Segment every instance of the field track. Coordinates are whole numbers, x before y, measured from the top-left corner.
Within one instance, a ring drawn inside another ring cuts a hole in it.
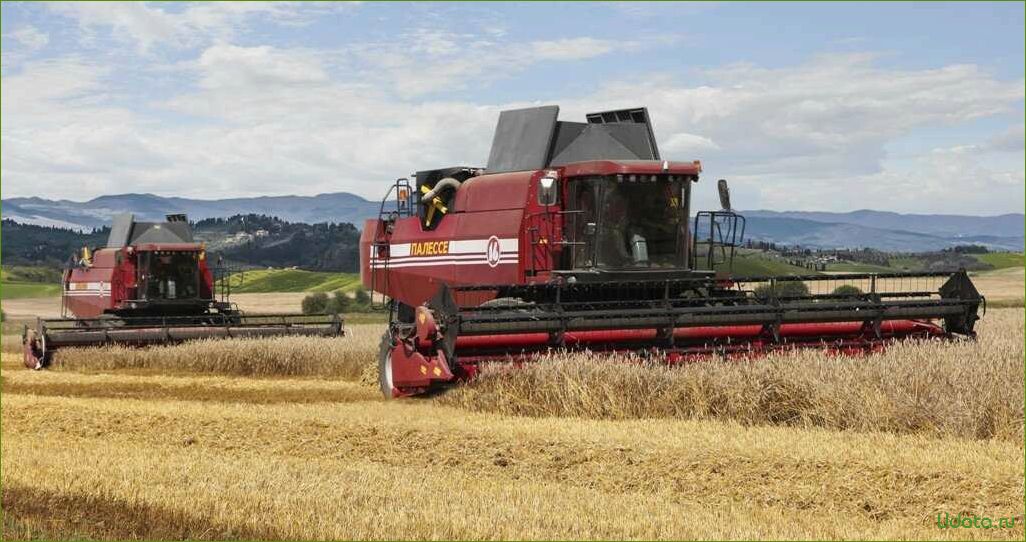
[[[299,312],[302,299],[308,294],[301,292],[285,292],[283,293],[245,293],[233,294],[231,298],[244,311],[256,313],[274,313],[281,312],[292,313]],[[3,300],[3,309],[8,317],[17,318],[55,318],[60,316],[61,308],[60,296],[49,297],[33,297]]]

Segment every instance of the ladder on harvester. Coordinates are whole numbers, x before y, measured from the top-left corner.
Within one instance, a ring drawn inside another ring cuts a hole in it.
[[[388,267],[390,259],[389,242],[394,224],[397,219],[412,216],[414,212],[412,199],[414,193],[408,178],[398,178],[381,201],[376,229],[370,248],[368,263],[371,285],[370,292],[372,309],[379,310],[384,310],[388,304],[387,294],[381,293],[380,302],[375,302],[375,292],[387,292],[389,278]],[[389,204],[390,198],[394,203],[394,210]],[[379,282],[379,273],[382,278]]]
[[[237,304],[231,302],[231,297],[232,281],[237,279],[239,287],[243,284],[245,270],[243,269],[225,265],[221,258],[218,258],[217,265],[211,268],[214,281],[213,286],[213,299],[228,311],[238,313],[239,311]]]

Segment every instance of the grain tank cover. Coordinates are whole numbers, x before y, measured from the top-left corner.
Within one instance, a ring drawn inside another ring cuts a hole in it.
[[[659,160],[659,154],[646,107],[586,114],[587,123],[557,121],[559,106],[543,106],[534,108],[504,111],[500,113],[487,166],[488,173],[531,170],[589,160]]]
[[[184,215],[168,215],[169,222],[136,222],[131,212],[115,216],[107,244],[107,248],[119,248],[130,245],[136,245],[148,243],[164,244],[179,243],[195,243],[191,227]]]
[[[134,220],[134,215],[131,213],[125,213],[114,216],[107,244],[107,248],[120,248],[127,245],[129,241]]]
[[[500,113],[486,169],[490,173],[510,171],[534,170],[544,168],[548,163],[551,142],[557,125],[558,106],[545,106],[541,107],[504,111]]]

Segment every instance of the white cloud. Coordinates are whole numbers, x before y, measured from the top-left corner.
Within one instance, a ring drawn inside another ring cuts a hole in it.
[[[718,8],[722,2],[708,1],[679,1],[671,2],[621,1],[619,2],[599,3],[595,6],[607,6],[629,17],[640,19],[678,15],[688,16]]]
[[[88,36],[100,29],[108,29],[115,38],[135,45],[140,52],[148,52],[156,43],[177,47],[194,47],[216,40],[229,40],[241,31],[246,30],[249,22],[257,18],[285,25],[300,25],[308,23],[316,16],[330,10],[347,9],[359,3],[336,3],[314,4],[298,2],[206,2],[182,4],[135,2],[60,2],[47,5],[53,12],[73,18]]]
[[[46,46],[49,42],[49,35],[41,31],[34,26],[30,25],[25,25],[3,36],[8,37],[13,39],[30,51],[36,51]]]
[[[1026,173],[1023,168],[1023,158],[1021,153],[1017,159],[996,159],[980,152],[980,145],[959,145],[931,150],[903,163],[898,161],[886,161],[881,172],[855,180],[865,188],[866,197],[888,202],[890,207],[908,212],[920,212],[924,203],[928,203],[932,211],[959,214],[998,214],[1002,212],[1023,212],[1023,203],[1026,199]]]
[[[1023,123],[1019,123],[990,138],[985,145],[985,150],[1000,152],[1017,152],[1022,153],[1026,147],[1026,127]]]
[[[690,153],[701,153],[712,150],[720,150],[720,146],[710,139],[699,135],[681,132],[672,135],[658,146],[661,150],[661,154],[669,154],[686,155]]]
[[[5,75],[22,64],[27,59],[37,52],[45,48],[49,42],[49,34],[41,31],[33,25],[25,24],[3,35],[3,37],[14,41],[17,45],[5,47],[0,54],[0,73]]]
[[[110,68],[76,57],[69,57],[61,59],[46,59],[30,63],[17,74],[3,77],[1,89],[3,94],[3,115],[13,122],[5,124],[5,130],[9,127],[18,127],[23,121],[27,124],[43,119],[52,107],[62,107],[71,110],[80,110],[85,108],[75,106],[75,101],[91,95],[95,96],[104,93],[104,77],[110,73]]]
[[[268,87],[316,84],[328,81],[328,76],[315,56],[298,51],[283,53],[269,46],[251,47],[242,47],[220,44],[206,49],[200,56],[197,62],[202,77],[200,84],[203,88],[219,89],[234,88],[246,90]]]
[[[531,43],[531,50],[535,58],[539,60],[559,60],[563,61],[587,59],[603,55],[611,52],[625,42],[622,41],[602,40],[587,37],[580,37],[548,41],[539,41]]]
[[[58,198],[107,193],[131,185],[133,172],[166,166],[171,157],[160,153],[160,130],[154,123],[126,109],[108,103],[107,83],[112,69],[88,60],[72,57],[31,62],[17,75],[3,77],[2,87],[2,173],[5,198],[12,192]]]
[[[410,98],[491,84],[497,81],[514,77],[533,66],[548,62],[574,62],[625,51],[633,52],[662,45],[678,39],[673,35],[639,40],[605,40],[583,37],[517,42],[498,33],[486,32],[482,34],[456,33],[440,29],[421,28],[399,36],[387,42],[364,43],[338,52],[339,56],[346,58],[362,80],[373,81],[393,89],[396,94],[404,98]]]
[[[887,70],[874,66],[871,55],[827,55],[796,67],[769,69],[738,65],[706,73],[711,83],[704,87],[688,87],[661,80],[647,85],[612,85],[598,95],[608,103],[629,104],[644,96],[662,132],[683,130],[729,144],[723,153],[737,153],[752,174],[774,170],[780,160],[791,158],[819,159],[832,158],[819,164],[826,175],[837,165],[865,162],[865,167],[875,170],[878,160],[864,154],[881,150],[884,142],[918,127],[951,125],[983,117],[1009,113],[1023,97],[1023,80],[1006,82],[995,79],[973,66],[952,66],[931,70]]]
[[[98,27],[109,27],[115,37],[128,42],[134,42],[140,51],[146,51],[155,43],[159,42],[183,40],[189,38],[187,27],[177,16],[142,2],[69,2],[52,4],[48,6],[54,12],[74,18],[85,32],[92,32]]]
[[[974,144],[936,149],[904,159],[885,159],[877,173],[853,176],[839,180],[797,177],[785,174],[734,177],[731,182],[740,189],[733,192],[745,200],[743,208],[764,208],[782,210],[848,211],[863,208],[887,210],[910,213],[942,213],[972,215],[991,215],[1023,211],[1023,202],[1026,195],[1021,155],[1017,161],[996,161],[979,154]],[[752,193],[758,196],[758,205],[750,205]]]
[[[459,164],[483,165],[499,110],[532,103],[473,103],[419,98],[427,88],[446,88],[460,81],[487,84],[479,60],[502,61],[505,46],[493,35],[463,41],[463,37],[422,34],[422,51],[413,55],[400,44],[376,51],[382,76],[418,88],[402,93],[348,64],[369,59],[370,49],[343,52],[211,44],[173,73],[193,83],[168,98],[145,102],[159,117],[110,105],[110,67],[79,59],[30,63],[19,75],[3,77],[3,196],[21,195],[75,198],[130,191],[201,197],[350,191],[372,198],[380,197],[388,180],[424,168]],[[702,159],[707,179],[730,178],[737,208],[848,210],[858,208],[975,213],[1022,212],[1022,124],[1018,124],[1023,95],[1023,80],[1003,81],[973,66],[950,66],[928,70],[879,68],[870,55],[822,56],[800,65],[770,69],[739,65],[700,74],[701,83],[654,76],[607,84],[589,94],[562,100],[562,119],[581,120],[585,112],[648,105],[664,159]],[[1009,119],[1016,126],[962,146],[901,159],[886,156],[885,144],[919,129],[947,130],[982,117]],[[716,206],[714,188],[702,182],[697,208]],[[521,44],[531,62],[564,61],[533,54],[535,45]],[[567,49],[601,51],[599,46]]]

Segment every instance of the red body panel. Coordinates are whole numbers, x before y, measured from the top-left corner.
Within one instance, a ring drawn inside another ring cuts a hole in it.
[[[437,226],[433,229],[424,228],[418,216],[397,219],[391,227],[391,235],[378,237],[388,246],[373,250],[374,238],[383,226],[379,220],[367,220],[361,238],[361,276],[366,286],[411,306],[420,305],[432,297],[442,284],[457,285],[488,283],[517,284],[524,282],[525,226],[525,209],[531,209],[532,186],[541,172],[514,172],[473,178],[457,191],[447,214],[437,219]]]
[[[535,172],[515,172],[474,177],[456,192],[453,212],[484,212],[498,210],[523,210],[525,205],[531,182]]]
[[[98,249],[93,253],[90,265],[73,267],[65,272],[62,292],[64,308],[74,316],[80,318],[94,318],[117,311],[131,310],[126,301],[140,299],[137,289],[137,263],[139,255],[147,251],[203,252],[203,245],[194,243],[176,243],[172,244],[144,244],[120,249],[106,248]],[[202,257],[198,262],[200,277],[200,298],[213,300],[213,275]]]
[[[837,322],[831,323],[782,324],[779,333],[782,338],[796,344],[808,340],[830,342],[834,340],[856,339],[874,340],[871,330],[867,330],[861,322]],[[692,342],[703,345],[728,340],[737,342],[739,346],[751,347],[765,331],[762,326],[754,325],[678,328],[673,331],[674,338],[684,343]],[[619,344],[628,345],[633,342],[651,341],[657,338],[657,329],[629,329],[625,330],[612,330],[567,332],[564,337],[567,346],[585,346],[593,344]],[[458,337],[456,344],[457,349],[476,349],[500,347],[513,349],[547,345],[552,339],[547,333],[525,333],[514,335],[483,335]],[[908,320],[893,320],[881,322],[881,335],[886,336],[920,334],[925,337],[944,335],[943,329],[934,324]]]
[[[701,165],[699,161],[687,162],[640,160],[595,160],[569,164],[561,168],[564,175],[568,177],[573,177],[591,175],[640,174],[650,175],[663,173],[685,175],[698,175],[701,171]]]
[[[65,273],[63,296],[64,307],[78,318],[94,318],[112,310],[122,298],[116,298],[115,294],[124,295],[124,281],[117,262],[120,258],[119,249],[99,249],[93,254],[91,266],[72,268]]]
[[[398,218],[392,224],[376,220],[366,221],[361,238],[361,277],[366,287],[410,306],[417,306],[431,298],[442,285],[503,284],[516,285],[547,282],[562,250],[563,206],[567,190],[566,180],[574,177],[600,175],[648,175],[665,174],[695,176],[701,171],[701,163],[649,160],[594,160],[540,170],[481,175],[467,180],[459,188],[449,204],[448,214],[435,218],[435,229],[425,228],[421,218],[416,216]],[[558,204],[548,208],[538,203],[539,180],[545,176],[556,176],[560,195]],[[417,250],[428,243],[426,252]]]

